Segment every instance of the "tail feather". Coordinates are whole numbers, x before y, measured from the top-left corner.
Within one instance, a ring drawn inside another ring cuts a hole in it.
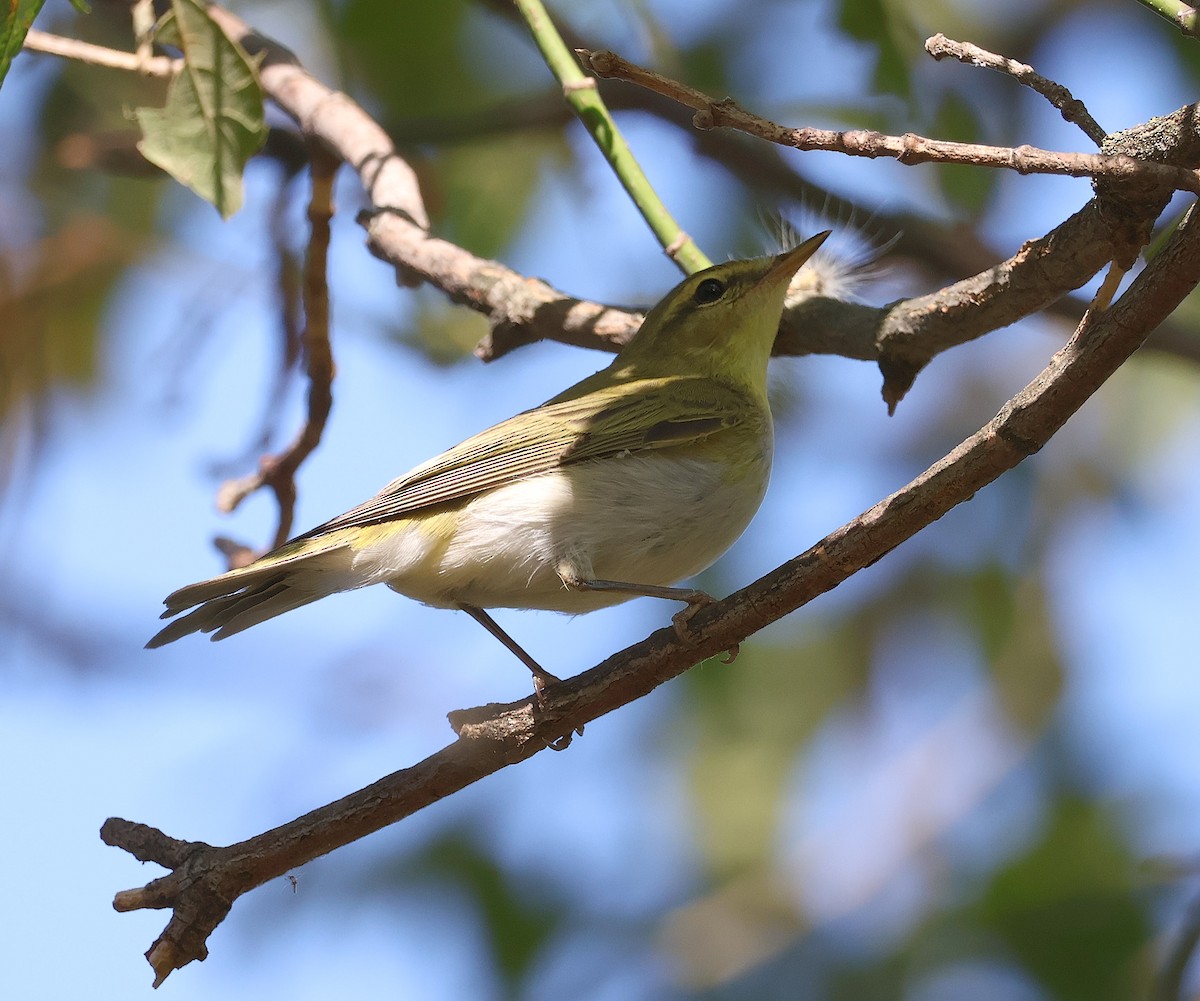
[[[249,601],[244,600],[224,614],[222,623],[212,636],[213,641],[223,639],[268,619],[302,606],[325,596],[323,591],[304,590],[281,582]]]
[[[195,605],[243,591],[247,593],[258,590],[263,583],[275,579],[281,579],[289,571],[296,570],[320,557],[339,551],[340,546],[326,546],[308,549],[289,543],[279,549],[265,555],[254,562],[216,577],[184,586],[171,593],[164,601],[166,608],[161,617],[167,618]]]
[[[248,566],[181,588],[167,597],[162,619],[178,616],[150,639],[146,648],[157,648],[193,633],[211,633],[214,640],[225,638],[261,622],[341,590],[352,588],[368,582],[354,579],[350,572],[350,554],[344,546],[326,546],[307,552],[302,548],[289,552],[290,545]]]
[[[204,607],[212,609],[214,620],[218,615],[221,622],[226,623],[247,610],[269,603],[280,594],[288,590],[289,586],[284,575],[277,575],[250,589],[240,591],[205,603]]]

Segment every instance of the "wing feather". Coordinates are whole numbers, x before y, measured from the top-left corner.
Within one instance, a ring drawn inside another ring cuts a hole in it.
[[[740,391],[705,378],[642,379],[589,389],[590,379],[577,385],[569,398],[558,398],[494,426],[431,459],[389,484],[375,497],[299,537],[305,539],[339,528],[367,526],[473,495],[570,464],[625,453],[631,454],[698,441],[740,423],[747,411],[747,397]]]

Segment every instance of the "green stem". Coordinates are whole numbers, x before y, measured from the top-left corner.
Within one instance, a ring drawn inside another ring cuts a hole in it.
[[[1142,4],[1173,23],[1178,27],[1183,34],[1195,37],[1200,37],[1200,15],[1194,7],[1179,0],[1139,0]]]
[[[584,73],[574,55],[567,47],[553,24],[541,0],[515,0],[515,4],[524,18],[547,64],[562,85],[565,98],[588,131],[668,255],[688,274],[710,267],[711,262],[673,218],[654,190],[632,153],[599,94],[594,79]]]

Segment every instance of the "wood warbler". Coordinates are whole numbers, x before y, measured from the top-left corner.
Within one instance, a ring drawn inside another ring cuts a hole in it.
[[[688,277],[662,299],[610,365],[542,404],[476,435],[391,482],[375,497],[236,570],[179,589],[165,599],[164,619],[192,609],[157,632],[146,646],[158,647],[197,631],[219,639],[333,593],[379,583],[426,604],[468,612],[529,667],[539,690],[554,678],[500,628],[484,609],[503,606],[581,613],[644,595],[684,601],[692,609],[713,599],[700,591],[670,586],[709,567],[742,533],[763,500],[772,461],[773,431],[767,396],[767,367],[790,279],[829,235],[826,231],[781,255],[720,264]]]

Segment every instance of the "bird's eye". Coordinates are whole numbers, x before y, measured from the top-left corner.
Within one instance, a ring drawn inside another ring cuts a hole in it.
[[[707,304],[715,302],[723,296],[726,290],[726,284],[716,278],[708,278],[701,282],[697,287],[694,294],[694,301],[700,304]]]

